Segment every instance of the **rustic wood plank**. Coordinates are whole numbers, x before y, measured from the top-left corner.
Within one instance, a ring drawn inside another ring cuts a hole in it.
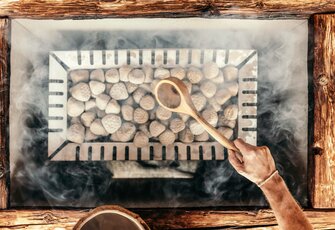
[[[307,18],[312,14],[316,13],[335,12],[335,2],[332,0],[321,0],[317,1],[313,0],[256,0],[233,0],[229,1],[187,0],[143,0],[121,1],[97,0],[88,1],[86,0],[63,0],[57,1],[43,0],[39,1],[31,0],[3,0],[0,4],[0,16],[35,18],[56,18],[89,17],[93,18],[106,17],[181,17],[199,16],[202,17],[223,15],[221,16],[239,18],[248,17],[289,18],[296,17]]]
[[[312,191],[312,203],[314,208],[335,208],[335,14],[326,14],[324,15],[318,15],[314,16],[314,29],[315,37],[314,60],[314,101],[315,105],[314,110],[314,146],[318,151],[315,157],[314,186],[314,191]]]
[[[8,200],[8,183],[9,177],[8,173],[9,167],[8,144],[8,138],[7,133],[9,114],[9,78],[8,73],[9,63],[8,65],[9,57],[9,52],[7,38],[8,40],[9,23],[9,19],[0,19],[0,119],[0,181],[0,209],[7,208]]]
[[[133,210],[144,219],[151,229],[191,229],[198,228],[207,229],[220,227],[225,228],[232,227],[230,228],[257,229],[278,229],[275,218],[271,210],[248,211],[210,211],[167,209],[162,210]],[[3,229],[61,229],[72,229],[78,220],[87,214],[88,210],[4,210],[0,212],[0,228]],[[307,210],[304,211],[315,229],[335,229],[335,210],[329,211],[319,211]]]

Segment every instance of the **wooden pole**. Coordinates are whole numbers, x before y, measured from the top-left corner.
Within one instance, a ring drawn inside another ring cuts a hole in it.
[[[208,211],[199,210],[162,209],[164,210],[155,209],[157,210],[131,210],[137,213],[148,224],[151,229],[212,229],[225,228],[254,229],[278,229],[275,218],[271,210],[248,211],[221,211],[207,210]],[[0,212],[0,229],[7,229],[72,229],[79,219],[87,215],[88,210],[4,210]],[[335,229],[335,210],[327,211],[306,210],[304,211],[315,229]]]
[[[316,149],[314,175],[314,189],[312,192],[312,204],[314,208],[335,208],[335,14],[326,14],[324,15],[318,15],[314,16],[314,29],[315,37],[314,60],[314,109],[314,148]]]
[[[335,12],[335,2],[332,0],[279,0],[235,0],[227,1],[197,0],[144,0],[122,1],[90,0],[92,1],[82,0],[68,0],[52,1],[42,0],[38,1],[34,0],[3,0],[0,4],[0,16],[6,16],[18,18],[55,18],[59,19],[64,18],[89,18],[112,17],[201,17],[218,16],[240,18],[255,18],[307,18],[311,15],[317,13]]]
[[[5,18],[0,19],[0,119],[0,181],[0,209],[4,209],[7,208],[8,202],[8,192],[9,170],[8,140],[7,129],[8,128],[9,110],[9,62],[8,64],[9,58],[8,35],[9,27],[9,20]]]

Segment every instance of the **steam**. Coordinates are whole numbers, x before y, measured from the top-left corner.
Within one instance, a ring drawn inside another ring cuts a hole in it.
[[[177,21],[165,19],[156,23],[157,19],[136,21],[110,19],[112,20],[72,21],[51,21],[13,20],[12,29],[10,134],[11,170],[11,201],[13,206],[94,206],[105,203],[117,203],[129,207],[145,207],[235,205],[248,205],[259,206],[266,205],[266,201],[257,187],[236,173],[227,160],[220,162],[199,162],[194,180],[184,181],[171,180],[167,181],[140,181],[136,182],[112,180],[112,174],[105,162],[50,162],[46,160],[47,146],[48,92],[48,51],[61,50],[77,50],[141,48],[192,48],[255,49],[258,53],[258,133],[259,145],[268,145],[272,151],[278,169],[301,204],[306,205],[307,125],[308,96],[307,87],[307,21],[273,21],[182,19]],[[149,193],[156,190],[157,194]]]

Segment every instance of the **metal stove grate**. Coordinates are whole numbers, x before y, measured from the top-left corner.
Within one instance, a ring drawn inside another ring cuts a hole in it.
[[[226,65],[234,65],[238,67],[239,71],[238,84],[239,82],[238,103],[239,111],[237,136],[252,144],[256,144],[257,140],[257,52],[254,50],[234,50],[208,49],[204,50],[196,49],[152,49],[138,50],[130,49],[132,50],[80,51],[56,51],[50,52],[49,59],[49,90],[48,153],[49,159],[56,161],[69,161],[80,160],[85,161],[90,160],[94,161],[98,160],[224,160],[224,148],[216,142],[195,142],[191,144],[176,143],[172,146],[164,146],[158,143],[150,143],[149,147],[141,148],[137,148],[131,143],[99,142],[93,142],[80,144],[72,143],[66,141],[67,118],[67,97],[68,71],[76,69],[93,69],[100,68],[104,69],[129,65],[136,67],[140,67],[144,65],[149,65],[153,67],[161,67],[172,68],[177,66],[186,67],[190,65],[200,67],[205,63],[209,61],[215,61],[221,69]]]

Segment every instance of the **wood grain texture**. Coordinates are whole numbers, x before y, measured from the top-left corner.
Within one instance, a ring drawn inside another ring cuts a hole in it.
[[[279,229],[272,211],[268,210],[250,211],[215,211],[177,210],[166,209],[162,210],[133,210],[144,219],[151,229],[192,229],[199,228],[203,229],[220,228],[267,229]],[[0,229],[72,229],[78,220],[88,214],[88,210],[4,210],[0,212]],[[315,229],[335,229],[335,211],[308,211],[304,211]]]
[[[7,131],[9,115],[9,75],[8,77],[9,65],[8,63],[9,59],[9,52],[7,38],[8,40],[9,23],[9,19],[0,19],[0,119],[0,181],[0,209],[7,208],[8,200],[8,189],[7,185],[9,175],[8,171],[9,167],[8,144],[8,140]]]
[[[240,18],[248,17],[287,18],[299,17],[303,18],[307,18],[312,14],[316,13],[335,12],[335,2],[332,0],[235,0],[228,1],[198,0],[131,0],[127,1],[105,0],[94,0],[90,1],[84,0],[60,0],[56,1],[50,0],[42,0],[38,1],[32,0],[2,0],[0,3],[0,16],[6,16],[19,18],[23,17],[28,18],[70,18],[77,17],[81,18],[86,17],[94,18],[107,17],[195,17],[222,16]]]
[[[314,147],[318,150],[315,156],[314,181],[314,190],[312,194],[312,203],[314,208],[335,208],[335,14],[328,15],[324,15],[318,15],[314,16],[314,29],[315,37],[314,60],[314,118]]]

